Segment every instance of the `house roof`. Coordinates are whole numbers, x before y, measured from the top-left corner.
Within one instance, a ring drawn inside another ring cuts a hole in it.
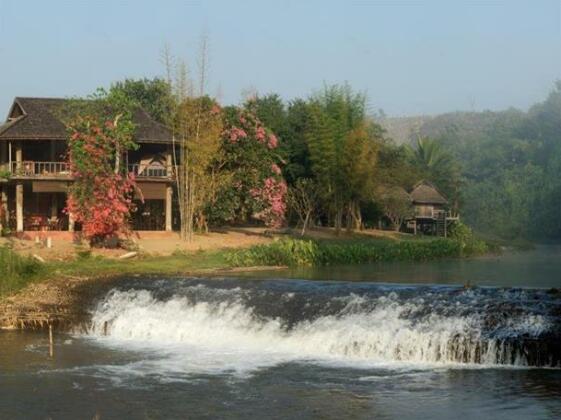
[[[439,192],[437,188],[434,185],[427,181],[422,181],[415,185],[410,195],[414,204],[447,204],[447,200],[443,194]]]
[[[12,106],[6,123],[0,126],[0,140],[6,139],[15,140],[64,140],[68,137],[65,125],[57,114],[64,105],[69,104],[70,99],[54,98],[38,98],[16,97]],[[163,125],[154,120],[148,113],[141,108],[136,108],[133,112],[133,121],[136,127],[135,134],[135,141],[142,143],[170,143],[172,138],[171,132]]]
[[[385,198],[393,197],[396,198],[411,202],[412,200],[410,195],[403,187],[397,186],[382,186],[378,191],[381,196]]]

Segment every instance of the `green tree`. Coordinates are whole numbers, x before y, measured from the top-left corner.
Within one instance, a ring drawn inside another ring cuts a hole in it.
[[[110,94],[121,94],[125,96],[132,102],[141,107],[146,111],[157,121],[164,124],[169,124],[173,114],[173,108],[174,104],[171,89],[171,85],[166,81],[160,78],[156,78],[150,79],[145,78],[141,79],[127,79],[113,83],[110,89]]]
[[[460,171],[458,163],[450,152],[443,147],[438,141],[427,137],[418,136],[416,145],[407,149],[412,163],[416,168],[421,177],[432,182],[440,188],[448,198],[452,200],[454,207],[458,206],[460,182]]]
[[[309,114],[305,131],[305,137],[313,176],[320,187],[323,207],[333,221],[337,233],[339,233],[346,216],[347,228],[360,227],[361,221],[360,202],[370,194],[375,171],[378,137],[380,130],[366,118],[366,100],[365,95],[354,93],[348,85],[326,87],[309,100]]]

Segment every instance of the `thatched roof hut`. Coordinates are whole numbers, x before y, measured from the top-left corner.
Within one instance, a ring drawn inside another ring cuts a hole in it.
[[[445,205],[449,202],[442,193],[431,183],[427,181],[423,180],[414,186],[412,190],[409,194],[412,200],[413,204],[428,205]]]

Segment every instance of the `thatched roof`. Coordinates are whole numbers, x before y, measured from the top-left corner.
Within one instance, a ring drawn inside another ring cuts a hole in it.
[[[405,201],[411,202],[412,200],[410,194],[403,188],[399,186],[384,186],[378,189],[378,193],[381,198],[385,199],[392,198],[399,199]]]
[[[416,185],[410,193],[410,195],[414,204],[440,204],[442,205],[447,204],[447,200],[443,194],[439,192],[437,188],[434,185],[427,181],[421,181]]]
[[[70,99],[54,98],[28,98],[16,97],[12,106],[6,123],[0,126],[0,140],[63,140],[67,138],[66,127],[57,114],[65,105],[70,103]],[[164,126],[153,119],[147,112],[137,107],[133,113],[133,121],[136,127],[135,140],[140,143],[170,143],[172,137],[170,131]]]

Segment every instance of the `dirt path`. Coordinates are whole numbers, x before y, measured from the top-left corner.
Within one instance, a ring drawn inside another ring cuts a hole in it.
[[[240,248],[270,242],[272,238],[265,228],[230,228],[226,230],[216,230],[206,234],[196,234],[192,242],[183,242],[176,232],[138,232],[133,235],[128,242],[130,249],[92,249],[92,254],[107,257],[116,257],[127,252],[131,249],[147,255],[170,255],[176,252],[187,252],[203,250],[211,250],[225,248]],[[46,260],[54,260],[63,261],[75,258],[76,252],[89,248],[84,244],[74,243],[69,237],[63,238],[57,237],[55,233],[51,235],[51,248],[46,247],[46,238],[50,236],[48,232],[39,232],[35,235],[31,233],[27,235],[31,238],[26,240],[14,238],[0,238],[0,246],[9,245],[17,252],[30,255],[36,255]]]

